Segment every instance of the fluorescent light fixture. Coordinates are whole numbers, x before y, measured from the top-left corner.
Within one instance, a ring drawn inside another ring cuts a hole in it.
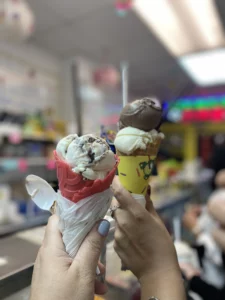
[[[210,86],[224,84],[225,82],[225,49],[219,49],[215,50],[207,51],[188,55],[178,58],[178,61],[181,67],[185,70],[195,83],[201,86]]]
[[[133,4],[133,8],[134,10],[145,24],[154,32],[159,39],[169,51],[177,55],[184,53],[192,50],[192,44],[191,44],[188,36],[185,33],[184,35],[185,29],[179,17],[174,10],[171,4],[171,1],[165,0],[136,0]]]
[[[225,41],[223,29],[215,4],[213,0],[144,0],[134,0],[133,5],[133,10],[140,18],[158,38],[172,55],[178,56],[201,50],[205,50],[225,45]]]
[[[210,48],[214,48],[224,44],[225,40],[224,35],[222,22],[221,21],[217,9],[215,5],[215,0],[181,0],[183,1],[172,0],[176,6],[177,12],[182,18],[186,23],[187,29],[188,27],[194,40],[195,38],[197,43],[205,49]]]

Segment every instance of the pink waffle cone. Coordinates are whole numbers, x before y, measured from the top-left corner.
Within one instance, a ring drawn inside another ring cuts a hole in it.
[[[81,200],[94,194],[102,192],[109,188],[112,182],[116,172],[117,166],[119,162],[119,159],[116,155],[116,160],[117,162],[112,170],[108,174],[105,179],[101,180],[100,179],[94,180],[84,180],[83,176],[72,171],[69,165],[60,159],[54,150],[54,154],[56,165],[57,175],[59,187],[60,193],[61,191],[62,196],[70,200],[75,203]]]

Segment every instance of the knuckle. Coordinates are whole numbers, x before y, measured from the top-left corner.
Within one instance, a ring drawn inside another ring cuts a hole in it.
[[[118,187],[114,190],[114,194],[115,198],[121,198],[123,195],[123,188],[122,187]]]
[[[116,229],[114,237],[116,242],[120,244],[123,240],[124,238],[124,236],[121,231],[117,230]]]
[[[129,223],[125,218],[123,219],[122,219],[118,221],[119,227],[124,229],[125,230],[129,229]]]
[[[142,223],[144,220],[144,215],[142,211],[140,210],[136,210],[136,212],[135,210],[133,214],[135,219],[135,220],[140,223]]]

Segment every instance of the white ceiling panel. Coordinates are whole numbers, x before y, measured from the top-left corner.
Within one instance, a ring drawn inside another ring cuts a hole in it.
[[[51,28],[61,24],[64,20],[57,12],[53,10],[51,5],[48,4],[48,1],[44,0],[28,0],[28,2],[33,10],[36,18],[37,23],[36,21],[37,26],[36,28],[36,32],[48,30]]]
[[[74,19],[79,17],[80,18],[85,18],[85,16],[89,15],[89,16],[94,12],[100,9],[104,6],[109,6],[113,7],[114,1],[115,0],[78,0],[80,1],[74,0],[47,0],[48,5],[52,8],[52,10],[59,14],[66,20]],[[36,0],[37,2],[41,0]]]
[[[37,30],[30,42],[41,46],[62,57],[70,57],[78,55],[85,56],[99,62],[115,63],[118,67],[121,61],[126,60],[130,63],[130,88],[139,92],[142,90],[146,93],[154,90],[161,91],[167,88],[173,78],[177,81],[179,86],[188,81],[188,77],[177,64],[174,58],[170,56],[166,50],[156,38],[138,18],[131,11],[124,17],[119,17],[116,13],[114,7],[114,0],[29,0],[37,19]]]

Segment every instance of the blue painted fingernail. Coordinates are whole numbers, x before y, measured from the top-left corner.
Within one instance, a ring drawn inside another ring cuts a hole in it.
[[[110,223],[106,220],[102,220],[98,228],[98,231],[100,235],[104,237],[108,235],[110,227]]]

